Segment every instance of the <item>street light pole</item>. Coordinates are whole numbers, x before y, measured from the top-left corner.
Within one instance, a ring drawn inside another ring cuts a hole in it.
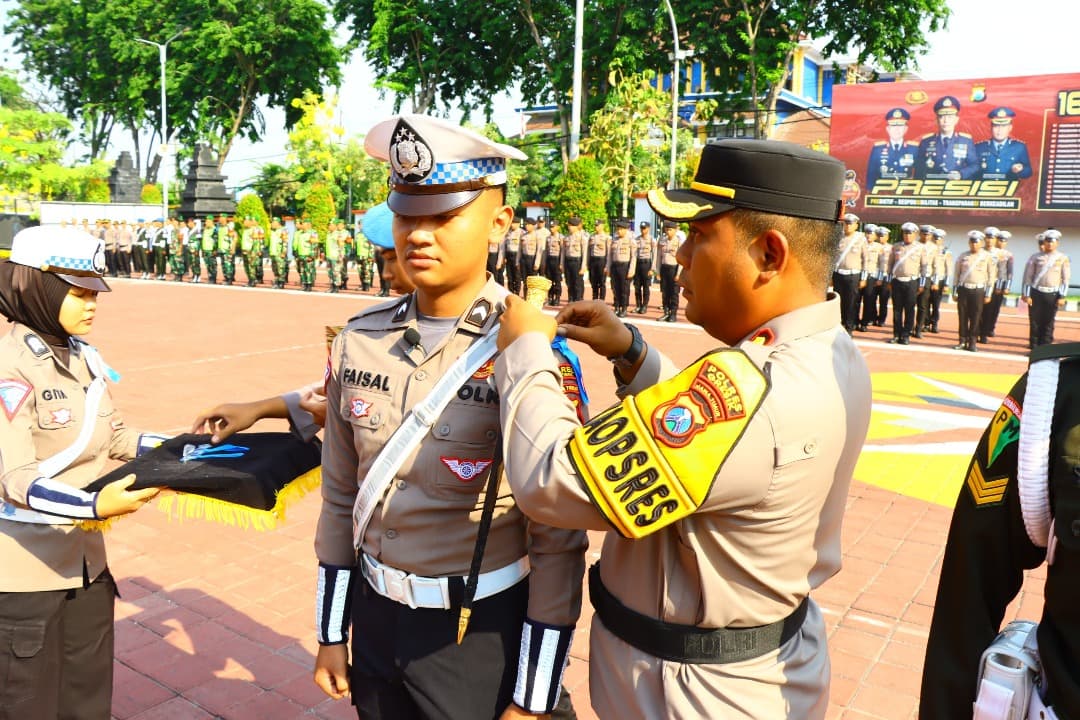
[[[670,166],[668,189],[673,189],[675,185],[677,145],[678,107],[679,92],[678,87],[681,55],[678,30],[676,20],[670,0],[664,0],[669,15],[673,33],[674,53],[673,51],[674,67],[672,81],[672,110]]]
[[[571,131],[569,155],[569,160],[573,161],[578,158],[579,152],[583,87],[582,78],[583,28],[584,0],[577,0],[575,16],[575,38],[573,60],[573,79],[572,102]]]
[[[177,32],[163,43],[159,43],[139,38],[134,38],[137,42],[157,47],[159,52],[160,74],[161,116],[160,114],[161,154],[162,158],[160,171],[162,178],[162,213],[163,221],[168,219],[168,200],[169,180],[167,167],[168,155],[166,88],[166,54],[168,45],[188,29],[184,28]]]

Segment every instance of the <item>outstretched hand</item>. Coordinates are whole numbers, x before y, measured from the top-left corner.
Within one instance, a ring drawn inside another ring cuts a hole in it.
[[[557,327],[555,321],[516,295],[510,295],[505,299],[506,307],[500,317],[500,328],[497,340],[497,346],[500,351],[504,350],[519,337],[530,332],[540,332],[546,335],[549,340],[554,339]]]
[[[193,423],[191,433],[196,434],[207,432],[211,433],[211,443],[216,444],[221,442],[236,433],[247,429],[263,416],[259,413],[259,405],[256,401],[247,403],[228,403],[219,405],[198,415]]]
[[[131,513],[139,509],[159,493],[161,488],[149,488],[133,491],[128,489],[136,480],[136,475],[132,473],[127,475],[104,486],[97,494],[94,505],[94,509],[97,516],[103,519]]]
[[[596,353],[607,358],[621,356],[629,349],[633,341],[633,336],[622,320],[617,317],[609,306],[599,301],[580,301],[568,305],[560,311],[556,317],[559,334],[569,339],[585,343]]]

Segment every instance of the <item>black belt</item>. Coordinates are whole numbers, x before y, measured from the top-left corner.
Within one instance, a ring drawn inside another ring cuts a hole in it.
[[[719,664],[743,661],[759,657],[779,648],[794,636],[804,623],[808,606],[807,598],[787,617],[771,624],[755,627],[710,629],[665,622],[639,613],[625,606],[606,589],[601,581],[598,563],[589,569],[589,586],[591,601],[597,615],[608,630],[627,643],[644,652],[666,660],[684,663]]]

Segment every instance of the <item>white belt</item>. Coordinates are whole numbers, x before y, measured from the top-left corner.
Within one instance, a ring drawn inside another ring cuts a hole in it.
[[[835,272],[842,275],[847,275],[858,274],[862,272],[861,270],[857,269],[836,269]]]
[[[971,283],[962,283],[962,287],[966,289],[973,290],[984,289],[986,285]]]
[[[374,590],[385,597],[413,608],[450,609],[449,577],[423,577],[387,566],[379,563],[366,554],[361,554],[361,573]],[[494,595],[515,585],[528,575],[530,568],[528,557],[523,557],[516,561],[499,569],[481,573],[478,577],[475,599],[479,600]]]
[[[1049,287],[1039,286],[1035,288],[1035,289],[1041,292],[1048,293],[1058,293],[1060,287]]]
[[[908,276],[904,277],[893,277],[894,280],[905,282],[911,281],[915,279],[917,279],[913,276]]]

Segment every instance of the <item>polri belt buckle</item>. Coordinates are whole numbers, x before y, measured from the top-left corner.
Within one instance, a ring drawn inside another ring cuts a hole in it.
[[[387,596],[394,601],[408,605],[412,610],[417,608],[412,590],[411,575],[395,568],[382,566],[381,571]]]

